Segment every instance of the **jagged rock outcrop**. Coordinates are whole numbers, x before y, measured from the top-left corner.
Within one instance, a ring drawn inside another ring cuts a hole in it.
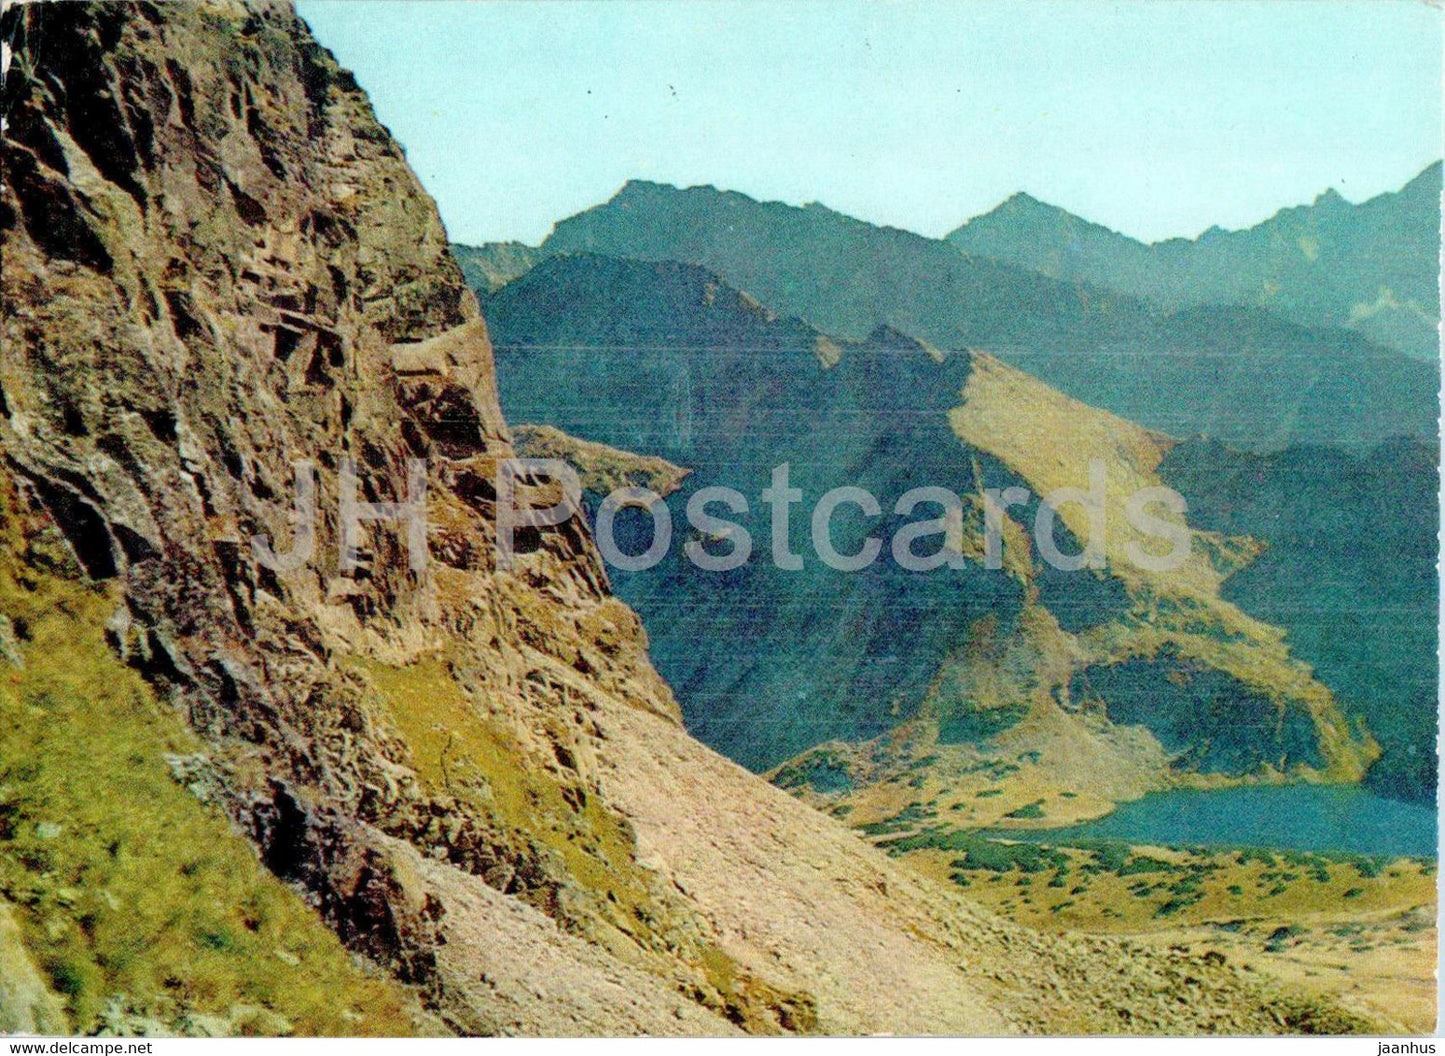
[[[691,741],[649,660],[638,618],[614,597],[580,522],[532,536],[513,570],[494,561],[494,465],[512,449],[495,397],[490,344],[432,205],[352,79],[314,41],[288,5],[216,3],[31,5],[6,12],[5,35],[16,51],[6,91],[0,446],[13,490],[13,535],[63,532],[70,555],[51,567],[118,605],[108,622],[110,645],[186,718],[206,749],[173,762],[177,780],[226,812],[273,873],[299,888],[346,943],[414,986],[451,1029],[470,1032],[1000,1031],[1349,1029],[1355,1020],[1282,1002],[1221,967],[1103,943],[1067,943],[1002,924],[897,869],[835,824]],[[337,568],[342,464],[356,462],[362,502],[403,502],[411,458],[427,459],[430,563],[412,570],[405,534],[391,525],[363,532],[357,568]],[[286,573],[254,560],[258,535],[284,553],[292,538],[293,466],[313,463],[319,503],[313,554]]]

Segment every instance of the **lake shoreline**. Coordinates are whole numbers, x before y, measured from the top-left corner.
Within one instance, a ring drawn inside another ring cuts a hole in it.
[[[997,838],[1064,845],[1081,840],[1111,840],[1138,845],[1263,848],[1333,854],[1437,859],[1438,855],[1438,815],[1430,806],[1381,797],[1358,786],[1318,785],[1282,785],[1203,790],[1180,789],[1154,793],[1119,805],[1115,811],[1094,820],[1053,829],[984,829],[979,834]]]

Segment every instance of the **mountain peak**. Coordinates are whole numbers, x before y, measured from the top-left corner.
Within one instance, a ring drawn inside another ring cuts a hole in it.
[[[977,220],[992,217],[1006,217],[1015,218],[1020,216],[1061,218],[1072,218],[1072,214],[1060,207],[1044,201],[1025,191],[1018,191],[1011,195],[993,209],[973,219]]]
[[[1438,199],[1442,181],[1442,161],[1437,159],[1426,167],[1405,185],[1400,193],[1408,195],[1414,193],[1420,193],[1433,199]]]
[[[870,333],[863,343],[865,347],[876,350],[925,352],[930,350],[925,343],[887,323],[879,323]]]
[[[637,178],[627,180],[612,197],[609,202],[618,202],[641,197],[649,197],[662,194],[679,193],[683,190],[676,185]]]
[[[1040,237],[1075,239],[1086,233],[1112,240],[1134,242],[1128,237],[1077,215],[1062,207],[1042,200],[1025,191],[1020,191],[1011,195],[992,209],[972,218],[947,236],[946,240],[971,251],[989,255],[993,240],[1004,231],[1028,231],[1030,239],[1036,240]]]
[[[1000,207],[1012,207],[1019,208],[1034,207],[1047,209],[1051,211],[1063,211],[1057,207],[1043,201],[1025,191],[1018,191],[1005,200]]]

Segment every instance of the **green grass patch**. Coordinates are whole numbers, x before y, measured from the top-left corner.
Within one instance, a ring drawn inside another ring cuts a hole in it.
[[[884,820],[859,826],[858,830],[869,836],[877,837],[905,831],[931,819],[935,816],[934,812],[922,804],[912,804],[893,816]],[[884,846],[893,846],[892,840]]]
[[[84,1034],[102,1028],[107,1004],[117,998],[127,1011],[178,1028],[190,1013],[228,1017],[240,1005],[259,1010],[254,1021],[231,1018],[237,1029],[316,1035],[395,1035],[415,1032],[408,994],[390,980],[363,968],[297,894],[270,874],[219,811],[203,804],[173,779],[165,755],[195,756],[204,749],[178,712],[160,701],[140,675],[119,661],[104,640],[103,626],[118,604],[116,595],[56,573],[65,553],[47,533],[28,543],[5,510],[0,509],[0,608],[17,628],[24,668],[0,661],[0,895],[14,904],[24,943],[65,1002],[73,1030]]]

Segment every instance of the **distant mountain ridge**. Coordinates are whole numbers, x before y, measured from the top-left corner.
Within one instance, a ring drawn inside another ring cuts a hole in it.
[[[525,273],[545,256],[540,249],[517,242],[504,242],[475,247],[453,244],[451,248],[469,285],[482,296],[493,293],[502,286]]]
[[[983,339],[1008,346],[1031,344],[1045,337],[1038,324],[1078,330],[1109,316],[1111,329],[1135,322],[1140,308],[1132,297],[1103,290],[1081,290],[1012,264],[972,259],[944,243],[893,227],[878,227],[814,203],[801,207],[755,200],[743,194],[707,186],[684,188],[636,180],[628,182],[610,201],[559,222],[540,248],[546,254],[585,252],[643,260],[671,260],[700,265],[772,306],[842,338],[861,339],[881,322],[957,349]]]
[[[945,239],[966,252],[1012,263],[1060,280],[1088,283],[1124,291],[1174,309],[1221,303],[1266,307],[1306,326],[1350,327],[1379,345],[1431,360],[1438,354],[1441,163],[1436,161],[1399,190],[1354,205],[1329,188],[1309,204],[1283,209],[1267,220],[1246,229],[1227,231],[1214,226],[1195,239],[1174,238],[1149,245],[1020,192],[958,228]]]
[[[946,349],[980,349],[997,355],[1075,398],[1176,436],[1208,435],[1251,449],[1276,450],[1298,443],[1342,443],[1365,448],[1396,435],[1431,436],[1435,433],[1437,374],[1430,366],[1376,345],[1354,330],[1302,325],[1253,304],[1167,307],[1103,286],[1052,278],[1024,266],[964,252],[955,244],[865,223],[817,204],[796,207],[704,186],[685,189],[633,180],[608,202],[560,222],[541,247],[457,247],[483,299],[545,257],[576,253],[700,265],[776,310],[839,338],[861,340],[882,324]],[[1019,209],[1054,214],[1020,201]]]
[[[1218,520],[1216,491],[1255,463],[1235,448],[1260,452],[1260,467],[1294,465],[1303,449],[1369,465],[1434,441],[1437,371],[1345,328],[1303,325],[1255,303],[1163,307],[1098,286],[1062,281],[896,229],[878,228],[820,206],[757,202],[736,192],[632,182],[609,202],[560,223],[542,247],[459,247],[498,338],[503,403],[514,420],[538,422],[695,469],[694,489],[721,470],[772,465],[771,455],[822,464],[830,458],[875,482],[893,479],[876,452],[852,455],[856,429],[814,448],[828,404],[810,405],[797,384],[808,372],[845,362],[833,385],[890,342],[989,351],[1078,400],[1188,442],[1165,465],[1178,474],[1184,452],[1209,452],[1177,486]],[[873,736],[921,706],[933,661],[949,641],[966,640],[974,613],[916,595],[905,610],[926,609],[928,638],[911,629],[895,639],[860,624],[811,657],[829,672],[810,715],[769,716],[769,739],[746,732],[759,717],[749,702],[786,698],[793,686],[765,662],[737,681],[724,653],[711,656],[664,630],[653,632],[653,654],[684,700],[702,701],[687,717],[692,730],[753,766],[770,765],[784,751],[831,737],[852,741]],[[1258,572],[1229,581],[1223,596],[1299,636],[1350,710],[1380,729],[1387,758],[1370,772],[1372,786],[1419,800],[1434,794],[1431,760],[1411,755],[1419,681],[1433,670],[1433,651],[1412,639],[1399,656],[1322,637],[1300,605],[1316,588],[1332,592],[1336,572],[1359,584],[1354,603],[1370,626],[1389,619],[1371,584],[1383,584],[1377,558],[1342,555],[1325,576],[1300,566],[1316,544],[1298,541],[1307,519],[1327,519],[1341,495],[1322,480],[1310,492],[1289,482],[1306,505],[1297,519],[1256,517],[1240,531],[1277,545]],[[878,414],[880,446],[951,482],[962,454],[950,436],[923,442],[916,424]],[[907,418],[907,401],[937,383],[920,355],[909,375],[879,370],[853,382]],[[674,576],[663,583],[623,579],[619,587],[652,627],[690,588]],[[1089,224],[1022,195],[1009,208],[1067,227]],[[1399,482],[1405,501],[1429,503],[1432,475],[1413,471]],[[743,622],[711,637],[763,641],[767,624]],[[855,701],[881,693],[903,707],[894,713],[859,711]],[[875,686],[873,658],[910,656]],[[1016,598],[970,589],[1002,613],[1018,610]],[[1380,695],[1394,671],[1411,684],[1404,693]],[[695,433],[701,427],[735,436],[728,446]],[[774,589],[756,578],[734,601]],[[1123,237],[1098,227],[1087,236],[1115,243]],[[944,727],[969,727],[945,714]],[[1065,622],[1080,605],[1058,609]]]

